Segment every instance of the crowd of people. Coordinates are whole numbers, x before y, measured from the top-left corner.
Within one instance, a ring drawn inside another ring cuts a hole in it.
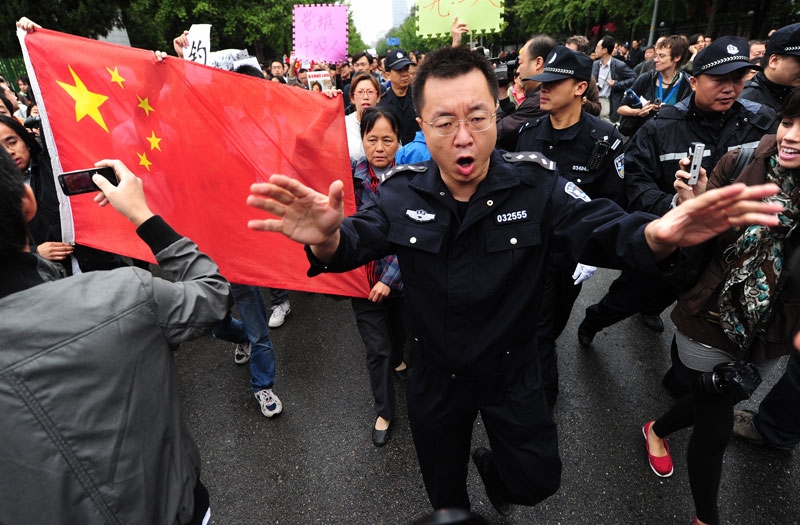
[[[341,97],[357,213],[343,217],[343,185],[336,181],[325,196],[282,174],[252,186],[248,204],[275,217],[254,219],[241,227],[281,233],[306,246],[311,275],[365,267],[370,296],[351,300],[364,349],[376,416],[370,430],[374,446],[387,446],[396,417],[395,381],[406,381],[409,423],[427,495],[434,509],[470,509],[466,480],[471,456],[495,510],[507,515],[515,505],[535,505],[558,490],[562,471],[553,412],[559,393],[557,343],[573,338],[586,349],[610,326],[637,313],[649,329],[664,331],[661,313],[673,304],[672,366],[663,383],[679,400],[667,413],[643,424],[644,453],[655,475],[669,476],[675,471],[666,437],[681,428],[693,428],[686,458],[696,524],[718,524],[724,519],[719,491],[725,450],[732,436],[789,451],[800,441],[800,355],[792,346],[800,327],[800,262],[795,253],[800,187],[800,23],[780,28],[762,43],[734,36],[664,35],[650,47],[605,36],[594,43],[577,34],[561,44],[548,35],[533,36],[503,64],[489,62],[482,49],[468,50],[460,40],[468,25],[453,19],[452,46],[423,54],[393,48],[382,58],[363,51],[334,64],[306,64],[291,55],[236,72],[310,91],[308,70],[328,70],[333,88],[317,96]],[[227,282],[211,260],[149,210],[138,179],[120,161],[99,161],[117,172],[119,186],[99,181],[98,205],[111,205],[131,220],[162,266],[180,271],[182,283],[170,283],[148,274],[146,264],[62,241],[57,189],[29,80],[21,76],[14,87],[0,78],[0,225],[0,306],[4,312],[0,330],[12,345],[0,368],[20,370],[0,380],[5,412],[20,422],[4,429],[2,459],[13,464],[16,488],[0,491],[0,514],[27,523],[41,509],[25,493],[30,485],[61,494],[49,522],[92,522],[88,515],[123,521],[208,523],[209,497],[199,478],[199,457],[180,413],[174,367],[168,351],[128,379],[136,416],[126,429],[104,428],[104,441],[88,437],[108,422],[75,418],[28,395],[37,373],[57,371],[65,355],[91,362],[113,330],[119,352],[133,353],[209,334],[233,343],[234,362],[251,366],[250,386],[264,416],[275,417],[284,408],[274,389],[277,367],[268,329],[282,326],[290,309],[287,290],[271,290],[272,311],[267,310],[261,288]],[[145,455],[152,464],[109,489],[86,474],[79,455],[58,445],[65,432],[85,450],[106,452],[104,445],[136,439],[154,425],[171,437],[168,454],[150,441],[97,459],[106,468],[126,467],[129,454]],[[110,289],[48,330],[25,321],[27,308],[48,309],[47,294],[91,295],[98,285]],[[563,334],[583,282],[600,267],[623,270],[600,302],[587,309],[576,334]],[[755,413],[735,409],[787,353],[789,366]],[[114,391],[98,391],[86,408],[132,403]],[[491,445],[471,449],[473,424],[480,413]],[[134,364],[128,357],[106,371],[121,380]],[[11,462],[32,436],[43,449]],[[689,173],[694,143],[704,144],[697,173]],[[78,395],[60,382],[43,386],[54,395]],[[187,31],[173,40],[179,58],[188,44]],[[148,407],[159,394],[169,400],[155,416]],[[55,449],[65,458],[53,468],[43,456]],[[24,17],[17,26],[32,33],[39,26]],[[146,315],[127,303],[153,304]]]

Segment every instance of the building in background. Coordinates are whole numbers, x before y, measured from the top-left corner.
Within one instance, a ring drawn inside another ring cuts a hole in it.
[[[392,27],[398,27],[405,21],[409,14],[410,8],[408,0],[392,0]]]

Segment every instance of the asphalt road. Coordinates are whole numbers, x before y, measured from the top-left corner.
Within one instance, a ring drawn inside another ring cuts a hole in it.
[[[370,431],[374,418],[363,350],[349,301],[311,294],[291,292],[292,311],[284,326],[271,332],[277,355],[276,392],[283,402],[283,414],[270,420],[262,416],[249,388],[249,367],[234,365],[231,344],[207,337],[183,346],[175,355],[181,376],[185,413],[203,457],[203,480],[211,494],[213,524],[406,524],[430,511],[411,440],[404,403],[405,387],[398,381],[398,413],[388,445],[379,449],[371,444]],[[662,316],[668,328],[663,335],[649,331],[634,317],[598,334],[590,350],[580,348],[575,335],[585,307],[601,297],[617,272],[601,271],[586,284],[558,345],[561,391],[555,413],[559,430],[563,472],[560,491],[535,507],[519,507],[506,519],[497,514],[488,502],[477,472],[471,464],[468,485],[473,510],[495,524],[689,524],[695,516],[685,466],[688,429],[669,437],[675,468],[673,477],[657,478],[648,467],[640,426],[667,410],[673,401],[659,382],[669,363],[668,353],[672,327],[666,314]],[[775,451],[734,440],[726,453],[720,500],[724,524],[797,524],[800,519],[800,454]],[[479,418],[473,436],[473,446],[489,445]],[[748,405],[763,396],[762,387]]]

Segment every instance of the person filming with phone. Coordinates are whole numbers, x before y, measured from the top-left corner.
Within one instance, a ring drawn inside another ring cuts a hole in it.
[[[651,468],[659,477],[669,476],[674,468],[665,437],[685,427],[693,427],[686,454],[689,480],[696,510],[696,523],[720,524],[721,518],[717,500],[723,469],[723,457],[733,432],[735,404],[747,398],[782,355],[791,354],[797,361],[797,353],[793,351],[793,337],[800,329],[800,273],[797,266],[800,243],[795,232],[800,215],[800,91],[793,90],[781,111],[777,134],[765,135],[760,141],[752,161],[736,176],[734,171],[740,151],[735,150],[725,155],[712,171],[706,186],[704,169],[697,184],[691,185],[686,161],[676,175],[674,185],[680,202],[689,202],[709,189],[725,186],[733,179],[751,186],[766,183],[778,184],[780,192],[767,200],[780,203],[785,207],[776,226],[754,226],[730,229],[705,245],[705,255],[692,257],[700,267],[689,269],[698,276],[696,284],[680,296],[671,316],[675,324],[678,353],[687,371],[690,392],[663,415],[643,428]],[[786,413],[798,411],[794,395],[795,402],[784,405]]]
[[[231,304],[230,287],[215,263],[190,240],[178,234],[148,208],[140,180],[118,160],[101,160],[95,167],[113,168],[119,180],[117,187],[98,174],[92,180],[101,190],[94,199],[101,207],[109,204],[137,227],[137,234],[149,246],[162,269],[178,278],[173,283],[135,267],[85,273],[65,278],[56,264],[30,252],[29,223],[37,214],[37,200],[11,156],[0,149],[0,297],[2,348],[0,355],[0,410],[5,421],[0,430],[0,514],[4,523],[207,523],[210,518],[208,492],[200,481],[200,457],[181,412],[177,371],[170,352],[181,343],[209,333],[224,317]]]

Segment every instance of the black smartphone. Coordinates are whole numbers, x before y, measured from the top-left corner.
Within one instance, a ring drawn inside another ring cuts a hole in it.
[[[58,176],[60,185],[64,194],[68,196],[99,191],[98,187],[92,180],[93,175],[98,174],[104,177],[114,185],[118,185],[118,180],[114,169],[110,167],[105,167],[101,168],[95,168],[66,172]]]
[[[705,147],[704,143],[696,142],[692,142],[689,149],[690,164],[688,172],[690,174],[690,178],[685,182],[689,185],[693,186],[697,184],[701,165]]]

